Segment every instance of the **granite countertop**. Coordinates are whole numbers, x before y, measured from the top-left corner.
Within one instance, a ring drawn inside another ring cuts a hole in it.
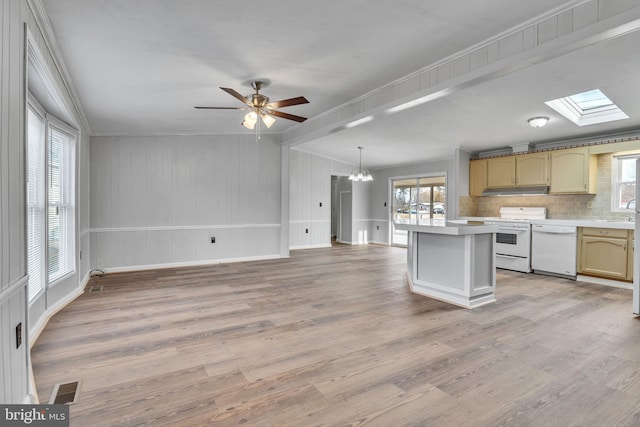
[[[563,220],[557,219],[546,219],[544,220],[531,220],[531,224],[554,225],[561,225],[581,227],[613,228],[616,229],[634,229],[635,225],[634,221],[605,220],[574,219]]]
[[[558,225],[582,227],[612,228],[615,229],[635,229],[635,222],[631,221],[610,220],[588,219],[542,219],[540,220],[530,220],[531,224],[554,225]],[[458,221],[484,221],[486,217],[463,217]]]

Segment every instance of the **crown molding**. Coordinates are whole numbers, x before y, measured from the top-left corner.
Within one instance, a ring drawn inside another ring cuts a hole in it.
[[[69,73],[50,21],[47,14],[42,0],[26,0],[45,43],[54,63],[56,70],[59,74],[73,105],[77,117],[81,124],[82,128],[91,134],[91,131],[87,119]]]

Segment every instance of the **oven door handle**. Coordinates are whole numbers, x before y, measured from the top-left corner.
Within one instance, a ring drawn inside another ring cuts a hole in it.
[[[526,229],[521,228],[517,228],[505,227],[500,226],[497,231],[498,233],[504,231],[502,230],[511,231],[524,232],[525,234],[528,230],[525,228]]]
[[[496,254],[496,257],[498,257],[510,259],[521,259],[524,257],[513,256],[500,254]]]

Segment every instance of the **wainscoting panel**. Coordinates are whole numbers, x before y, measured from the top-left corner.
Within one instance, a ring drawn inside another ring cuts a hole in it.
[[[280,167],[281,159],[280,146],[267,134],[256,142],[253,135],[215,136],[91,137],[91,264],[93,268],[117,268],[180,263],[184,264],[273,257],[279,254],[280,236]]]

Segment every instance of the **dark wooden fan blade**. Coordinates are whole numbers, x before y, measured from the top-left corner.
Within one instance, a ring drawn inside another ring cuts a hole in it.
[[[245,104],[249,106],[253,106],[250,100],[233,89],[229,88],[220,87],[220,89],[224,90],[226,92],[239,100]]]
[[[300,97],[293,98],[277,101],[271,102],[266,106],[269,108],[279,108],[296,105],[309,103],[309,101],[304,97],[300,96]]]
[[[200,109],[214,109],[233,110],[243,110],[246,108],[242,107],[219,107],[201,106],[196,106],[193,108]]]
[[[303,122],[308,119],[307,118],[290,114],[274,110],[272,110],[268,113],[274,116],[282,118],[299,122]]]

